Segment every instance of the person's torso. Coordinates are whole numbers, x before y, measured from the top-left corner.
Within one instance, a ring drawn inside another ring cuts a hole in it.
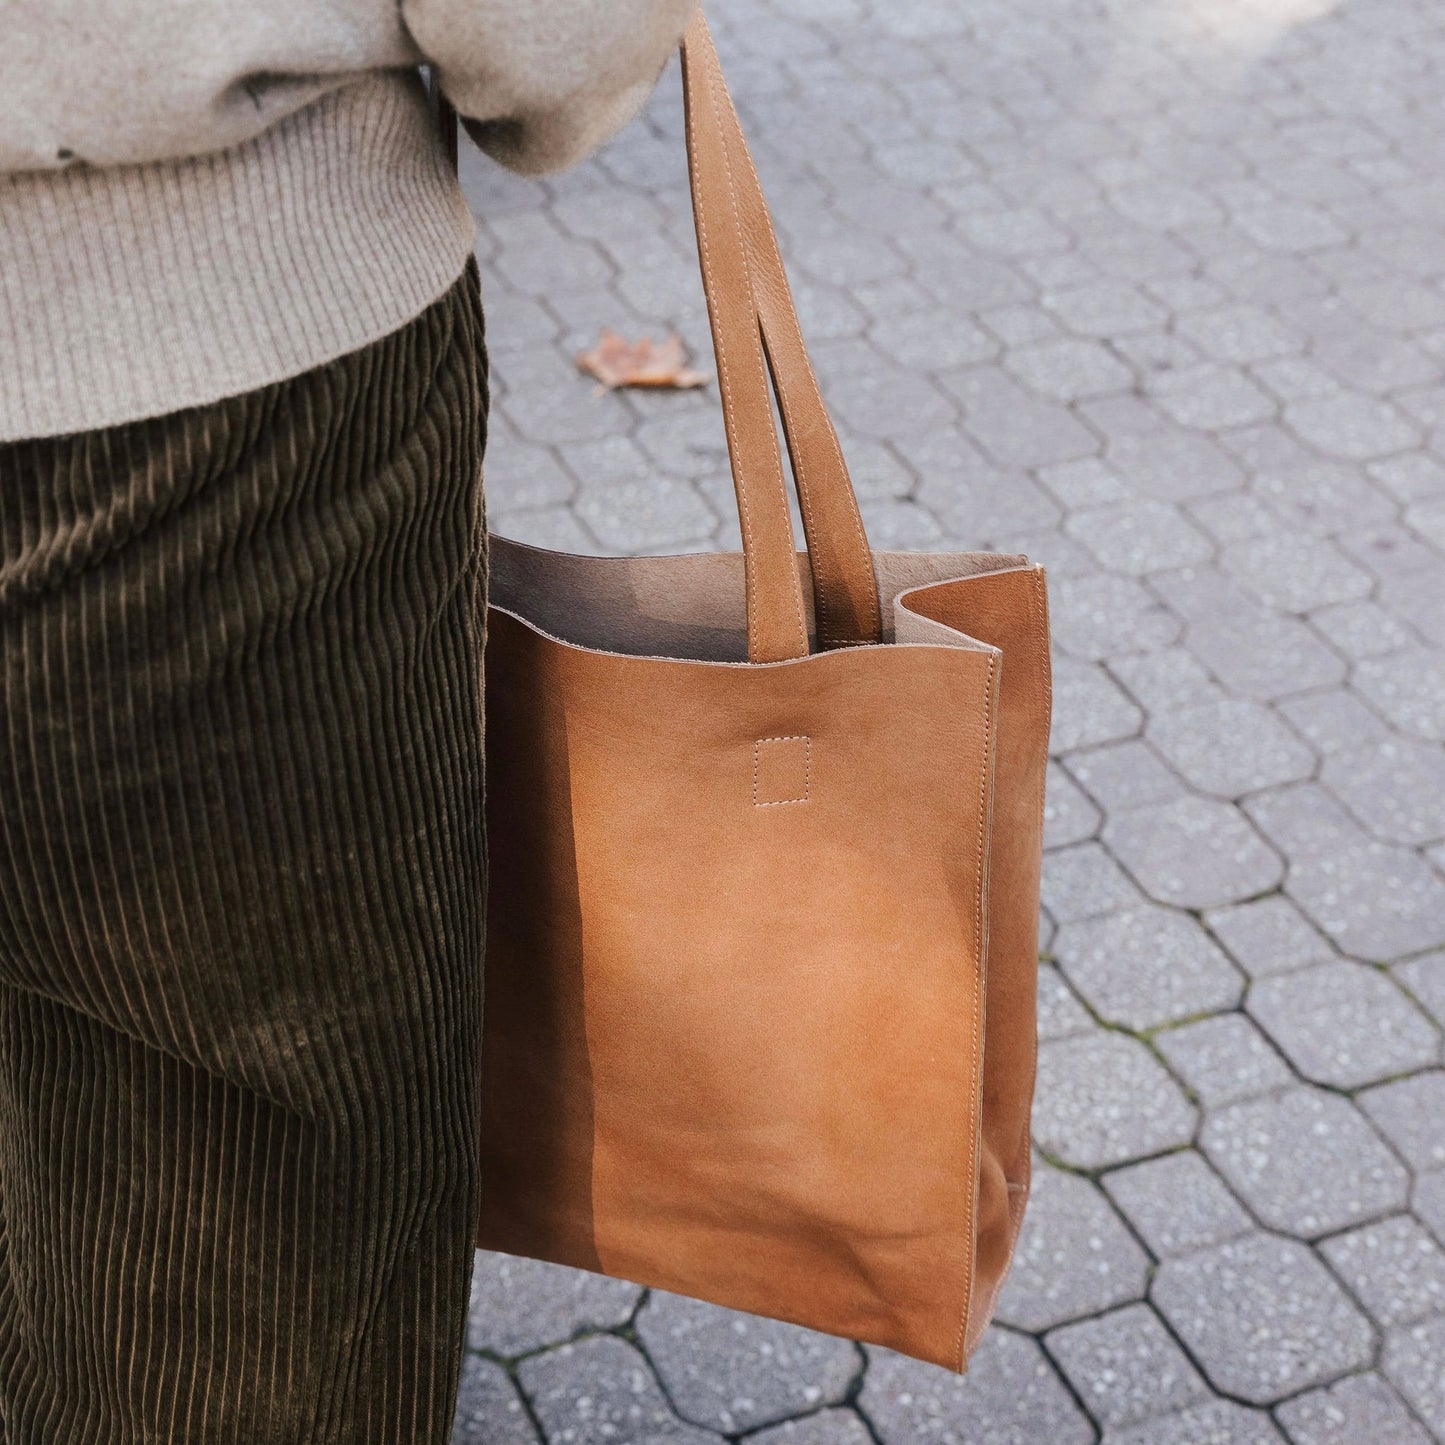
[[[25,0],[8,8],[0,64],[0,441],[99,428],[208,402],[290,377],[379,338],[417,315],[454,281],[472,250],[473,224],[440,141],[395,0],[112,0],[104,7],[69,0]]]
[[[246,142],[294,111],[377,70],[415,67],[422,59],[403,24],[396,0],[110,0],[14,0],[5,8],[4,43],[0,47],[0,173],[142,163],[212,152]]]

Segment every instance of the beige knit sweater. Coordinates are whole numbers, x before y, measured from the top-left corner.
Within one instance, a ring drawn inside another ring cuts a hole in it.
[[[688,19],[694,0],[4,0],[0,25],[0,441],[97,428],[215,400],[294,375],[385,335],[418,314],[456,279],[473,247],[472,218],[443,154],[416,67],[430,62],[477,142],[504,166],[526,173],[571,165],[610,136],[639,109]]]

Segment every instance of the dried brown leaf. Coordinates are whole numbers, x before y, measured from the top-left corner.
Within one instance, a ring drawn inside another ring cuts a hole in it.
[[[659,344],[647,337],[631,343],[613,330],[604,328],[595,347],[577,357],[578,368],[595,377],[607,389],[625,386],[686,389],[705,385],[710,377],[689,368],[682,340],[675,332]]]

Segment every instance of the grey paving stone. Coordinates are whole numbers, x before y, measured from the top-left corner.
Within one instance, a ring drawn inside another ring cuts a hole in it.
[[[1367,840],[1341,843],[1330,852],[1293,858],[1285,889],[1321,929],[1345,952],[1370,961],[1387,962],[1436,946],[1445,935],[1445,881],[1417,854],[1401,847]]]
[[[1221,552],[1221,565],[1237,579],[1241,586],[1266,607],[1292,613],[1305,613],[1315,609],[1368,596],[1374,580],[1325,539],[1304,534],[1275,532],[1234,542]]]
[[[480,1356],[470,1354],[463,1360],[456,1415],[450,1445],[540,1445],[540,1439],[511,1380],[501,1366]]]
[[[1367,393],[1392,393],[1396,403],[1407,416],[1428,426],[1438,412],[1438,405],[1433,396],[1435,388],[1422,385],[1418,391],[1410,389],[1435,380],[1434,360],[1424,346],[1402,337],[1386,337],[1363,329],[1357,337],[1339,333],[1320,338],[1316,344],[1316,358],[1345,386]]]
[[[1110,660],[1109,670],[1124,686],[1132,697],[1149,713],[1183,708],[1221,699],[1226,695],[1200,662],[1185,648],[1176,646],[1141,655],[1124,655]]]
[[[913,499],[936,515],[946,535],[967,547],[977,547],[983,540],[1003,549],[1038,551],[1037,559],[1051,566],[1051,581],[1062,563],[1056,546],[1045,550],[1019,547],[1019,539],[1052,534],[1060,515],[1054,500],[1019,467],[999,468],[982,456],[960,428],[955,426],[934,432],[893,441],[890,445],[919,479]]]
[[[1417,647],[1381,658],[1367,659],[1358,664],[1352,682],[1355,689],[1391,723],[1403,733],[1437,743],[1445,742],[1445,652]]]
[[[1042,903],[1060,924],[1105,914],[1139,904],[1142,900],[1138,889],[1109,854],[1095,841],[1050,851],[1044,858],[1041,887]]]
[[[1036,1161],[1033,1167],[1031,1193],[1015,1255],[997,1306],[996,1319],[1019,1329],[1037,1332],[1144,1296],[1149,1260],[1093,1182]]]
[[[1418,443],[1421,434],[1397,408],[1377,398],[1349,392],[1342,392],[1329,397],[1307,398],[1288,405],[1285,410],[1285,421],[1303,440],[1327,454],[1358,461],[1365,461],[1399,452]]]
[[[469,1310],[468,1343],[472,1349],[485,1349],[507,1358],[566,1340],[582,1329],[608,1329],[628,1321],[642,1292],[636,1285],[540,1261],[481,1251],[476,1255]]]
[[[1133,383],[1133,374],[1115,355],[1097,342],[1065,337],[1012,347],[1004,359],[1004,366],[1027,386],[1047,397],[1064,403],[1128,389]]]
[[[626,429],[627,417],[622,401],[613,394],[600,395],[578,375],[575,365],[553,348],[527,348],[498,359],[498,378],[506,383],[500,412],[525,440],[540,444],[572,442],[613,436]]]
[[[1177,573],[1161,574],[1151,582],[1171,608],[1188,619],[1187,644],[1200,662],[1230,691],[1242,697],[1268,701],[1333,685],[1344,680],[1347,668],[1343,658],[1327,647],[1303,621],[1268,610],[1228,586],[1222,575],[1203,569],[1187,569]]]
[[[1050,589],[1050,623],[1054,644],[1076,658],[1099,660],[1123,654],[1154,651],[1171,643],[1181,634],[1180,621],[1134,578],[1108,574],[1070,574],[1055,579]]]
[[[1445,1315],[1437,1315],[1433,1319],[1397,1329],[1386,1337],[1381,1359],[1381,1367],[1385,1375],[1438,1439],[1445,1438],[1445,1370],[1440,1366],[1445,1357]]]
[[[1362,519],[1355,528],[1347,530],[1341,527],[1336,534],[1336,540],[1355,560],[1383,582],[1393,577],[1431,571],[1438,563],[1439,552],[1401,525],[1379,520],[1369,522]]]
[[[1272,534],[1281,525],[1277,514],[1256,497],[1247,494],[1229,493],[1223,495],[1193,499],[1184,505],[1200,527],[1218,542],[1226,544],[1249,538]]]
[[[1147,1304],[1137,1303],[1099,1317],[1055,1329],[1046,1337],[1046,1347],[1093,1418],[1105,1427],[1120,1427],[1183,1407],[1210,1394],[1202,1378]]]
[[[1387,620],[1382,626],[1380,644],[1358,653],[1359,657],[1377,657],[1411,647],[1414,642],[1410,629],[1422,636],[1436,648],[1445,647],[1445,591],[1438,586],[1438,577],[1431,569],[1416,572],[1400,573],[1382,579],[1379,589],[1379,607]]]
[[[1067,771],[1103,809],[1110,812],[1177,798],[1185,792],[1182,780],[1164,764],[1155,751],[1144,741],[1131,739],[1089,750],[1072,753],[1067,762]]]
[[[1358,1103],[1414,1170],[1423,1171],[1445,1166],[1445,1071],[1432,1070],[1371,1088],[1358,1096]]]
[[[1240,211],[1234,219],[1241,228],[1261,246],[1267,249],[1288,252],[1312,251],[1348,240],[1348,235],[1338,223],[1325,212],[1306,205],[1273,202],[1260,204]]]
[[[869,327],[870,340],[886,355],[903,367],[925,371],[938,371],[993,360],[1001,349],[998,340],[964,316],[950,317],[947,327],[940,327],[936,310],[930,309],[910,313],[881,315]]]
[[[1222,440],[1251,472],[1251,491],[1268,506],[1284,529],[1334,537],[1353,560],[1370,571],[1377,572],[1356,543],[1375,529],[1388,527],[1397,509],[1391,500],[1371,484],[1358,463],[1326,458],[1282,427],[1265,425],[1230,434]],[[1392,543],[1403,543],[1403,537],[1392,537]]]
[[[1297,1086],[1271,1096],[1239,1102],[1209,1114],[1199,1135],[1202,1149],[1238,1195],[1266,1227],[1310,1239],[1395,1212],[1406,1205],[1409,1174],[1349,1100],[1318,1090]]]
[[[1289,899],[1281,894],[1274,894],[1205,913],[1205,921],[1234,959],[1253,978],[1261,978],[1304,967],[1333,956],[1329,944]]]
[[[555,315],[534,298],[519,295],[504,285],[498,284],[489,288],[484,298],[488,351],[493,358],[499,359],[509,352],[554,344],[559,337],[560,327]],[[491,454],[492,438],[489,433],[486,450]],[[478,257],[482,264],[486,265],[485,258]]]
[[[958,1377],[885,1350],[869,1349],[870,1363],[858,1404],[883,1445],[969,1445],[986,1440],[992,1445],[1034,1445],[1042,1439],[1062,1445],[1084,1445],[1095,1437],[1092,1427],[1035,1341],[1006,1330],[992,1329],[978,1346],[966,1376]]]
[[[1437,498],[1414,502],[1407,507],[1404,514],[1405,523],[1435,548],[1445,550],[1445,498]],[[1445,417],[1437,417],[1436,421],[1445,421]]]
[[[1044,833],[1045,847],[1053,848],[1087,840],[1097,834],[1101,819],[1099,809],[1058,764],[1050,762],[1045,787]]]
[[[1092,1030],[1095,1026],[1094,1021],[1066,982],[1056,966],[1051,963],[1040,963],[1037,984],[1038,1035],[1040,1040],[1067,1037],[1071,1035]]]
[[[1065,523],[1069,533],[1082,541],[1103,568],[1132,576],[1207,561],[1213,550],[1211,542],[1188,521],[1176,506],[1157,501],[1132,499],[1124,502],[1074,512]]]
[[[608,548],[618,552],[635,553],[684,549],[710,536],[720,520],[691,483],[668,478],[643,476],[635,480],[588,488],[574,506],[577,517]]]
[[[1129,737],[1137,733],[1142,723],[1142,713],[1106,672],[1096,665],[1055,656],[1053,670],[1053,722],[1051,730],[1051,744],[1056,753],[1066,755],[1077,749]]]
[[[1217,1389],[1251,1403],[1268,1404],[1370,1364],[1374,1343],[1371,1325],[1307,1246],[1273,1235],[1259,1233],[1232,1240],[1182,1258],[1163,1261],[1150,1291],[1154,1303]]]
[[[1357,694],[1345,687],[1336,687],[1285,699],[1276,704],[1277,709],[1312,747],[1323,756],[1377,742],[1387,736],[1387,728],[1377,713],[1365,705]]]
[[[1047,910],[1041,906],[1039,911],[1038,934],[1038,948],[1041,961],[1050,956],[1049,952],[1055,934],[1057,930],[1057,925]]]
[[[862,511],[870,544],[880,550],[938,550],[943,540],[943,532],[937,519],[922,506],[911,499],[889,499],[863,501]]]
[[[1376,601],[1358,600],[1314,610],[1310,615],[1310,623],[1328,643],[1353,660],[1382,656],[1409,646],[1414,640],[1406,626]]]
[[[1103,508],[1107,505],[1124,501],[1129,495],[1114,471],[1099,457],[1089,456],[1037,469],[1036,474],[1041,482],[1061,504],[1072,512]]]
[[[1049,1042],[1040,1047],[1033,1117],[1034,1137],[1043,1150],[1077,1168],[1096,1169],[1157,1153],[1188,1142],[1194,1133],[1198,1112],[1146,1047],[1135,1040],[1113,1032],[1100,1031]]]
[[[790,1420],[747,1437],[751,1445],[872,1445],[872,1437],[860,1417],[850,1409],[829,1409],[795,1420]]]
[[[583,291],[609,283],[614,270],[595,245],[566,236],[545,211],[529,214],[517,213],[489,218],[488,225],[500,244],[491,262],[514,289],[521,293],[545,294],[560,291]]]
[[[1391,972],[1398,983],[1402,984],[1434,1019],[1437,1024],[1445,1026],[1445,951],[1438,951],[1395,965]]]
[[[656,1290],[637,1314],[636,1331],[677,1413],[687,1421],[729,1434],[769,1424],[822,1407],[840,1404],[862,1364],[854,1344],[774,1320],[760,1318]]]
[[[1157,433],[1167,426],[1167,420],[1141,396],[1130,393],[1086,400],[1075,404],[1074,409],[1081,419],[1110,444],[1124,438],[1147,433]]]
[[[1345,960],[1336,960],[1257,982],[1248,994],[1247,1009],[1305,1079],[1349,1090],[1440,1062],[1441,1033],[1380,970]]]
[[[1093,454],[1100,442],[1067,408],[1041,398],[998,370],[976,369],[945,374],[941,382],[963,407],[965,427],[986,453],[1000,464],[1035,467]],[[913,430],[916,424],[906,411],[897,417],[896,426]]]
[[[645,1358],[632,1346],[616,1336],[599,1335],[527,1358],[519,1368],[520,1382],[544,1430],[549,1445],[683,1445],[703,1445],[723,1439],[719,1435],[682,1422],[672,1413]]]
[[[1165,501],[1178,501],[1240,490],[1245,474],[1229,454],[1207,436],[1172,429],[1163,431],[1136,433],[1118,438],[1107,449],[1104,457],[1130,491]]]
[[[1018,304],[992,307],[978,314],[984,325],[1006,348],[1015,349],[1031,346],[1037,343],[1065,339],[1056,321],[1035,304]],[[1019,376],[1027,385],[1029,378]]]
[[[1270,710],[1259,704],[1237,699],[1226,699],[1181,710],[1156,713],[1148,721],[1145,735],[1170,765],[1198,790],[1231,799],[1267,787],[1308,777],[1316,765],[1312,751]]]
[[[1174,1415],[1153,1419],[1122,1431],[1107,1431],[1103,1437],[1103,1445],[1281,1445],[1284,1439],[1266,1413],[1223,1400],[1215,1400],[1191,1407]]]
[[[1136,1031],[1204,1013],[1235,1006],[1243,993],[1244,979],[1197,921],[1181,913],[1150,904],[1107,916],[1065,925],[1054,942],[1054,953],[1068,979],[1101,1017]]]
[[[489,508],[488,517],[491,534],[543,548],[595,556],[606,551],[591,534],[582,527],[573,511],[565,505],[535,509],[517,510],[501,507]]]
[[[1387,738],[1370,745],[1334,754],[1323,764],[1322,779],[1366,829],[1385,841],[1417,846],[1445,838],[1445,748],[1405,738]]]
[[[1296,356],[1289,356],[1252,363],[1249,368],[1250,374],[1283,403],[1305,398],[1330,395],[1339,390],[1341,383],[1335,376],[1314,361]]]
[[[1371,464],[1368,470],[1372,479],[1380,483],[1400,502],[1406,504],[1445,494],[1445,466],[1437,459],[1424,452],[1410,452]]]
[[[1044,305],[1054,312],[1068,329],[1080,335],[1106,339],[1155,326],[1164,319],[1165,313],[1138,288],[1121,281],[1105,279],[1043,296]]]
[[[1445,308],[1445,299],[1437,289],[1407,282],[1397,274],[1385,269],[1378,277],[1342,287],[1341,297],[1350,308],[1385,330],[1411,331],[1439,325]]]
[[[1146,380],[1146,391],[1158,406],[1183,427],[1209,431],[1243,426],[1269,419],[1276,414],[1278,407],[1275,399],[1253,382],[1242,369],[1217,363],[1204,364],[1159,372]]]
[[[1339,1235],[1320,1244],[1321,1252],[1376,1321],[1385,1327],[1408,1323],[1445,1311],[1445,1250],[1419,1222],[1404,1214]]]
[[[1152,899],[1178,907],[1200,909],[1218,907],[1267,892],[1277,886],[1285,874],[1282,861],[1230,804],[1197,797],[1189,797],[1114,814],[1106,821],[1102,834],[1104,843]]]
[[[489,512],[563,505],[571,499],[576,489],[575,481],[560,464],[551,449],[521,442],[510,429],[499,421],[490,428],[487,441],[485,485]]]
[[[827,384],[830,408],[849,429],[870,438],[887,439],[950,424],[957,417],[954,405],[930,378],[903,367],[889,364],[878,352],[856,340],[831,343],[832,347],[857,347],[870,353],[866,364],[833,376]],[[826,364],[822,354],[818,356],[820,365]]]
[[[1418,1174],[1412,1191],[1411,1206],[1414,1213],[1431,1231],[1439,1242],[1445,1245],[1445,1168]]]
[[[1302,339],[1280,324],[1277,319],[1261,308],[1243,303],[1233,303],[1190,312],[1177,317],[1175,331],[1190,340],[1215,359],[1228,362],[1253,362],[1284,356],[1302,349]]]
[[[647,474],[656,468],[675,477],[696,480],[711,476],[723,476],[729,473],[725,433],[720,423],[720,416],[707,398],[678,396],[671,398],[675,405],[659,409],[647,408],[632,433],[632,439],[651,465],[643,464]],[[579,454],[569,450],[569,455],[575,459]]]
[[[1107,1192],[1155,1254],[1162,1258],[1188,1253],[1252,1230],[1253,1221],[1200,1154],[1191,1148],[1111,1171],[1102,1177]]]
[[[1260,792],[1243,801],[1243,809],[1260,830],[1280,851],[1293,859],[1331,854],[1366,840],[1366,836],[1356,821],[1350,817],[1332,791],[1318,782],[1301,782]]]
[[[1265,1094],[1292,1082],[1293,1076],[1278,1052],[1243,1013],[1226,1013],[1158,1033],[1155,1042],[1167,1061],[1206,1107],[1212,1108]]]
[[[1372,1372],[1349,1377],[1332,1386],[1312,1391],[1280,1405],[1275,1413],[1293,1445],[1355,1445],[1366,1441],[1374,1445],[1431,1445],[1431,1437],[1410,1413],[1391,1386],[1380,1376]]]

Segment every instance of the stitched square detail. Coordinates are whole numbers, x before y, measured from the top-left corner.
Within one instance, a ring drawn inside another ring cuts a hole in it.
[[[758,739],[754,747],[753,800],[756,807],[806,802],[809,798],[811,783],[811,738],[804,735]]]

